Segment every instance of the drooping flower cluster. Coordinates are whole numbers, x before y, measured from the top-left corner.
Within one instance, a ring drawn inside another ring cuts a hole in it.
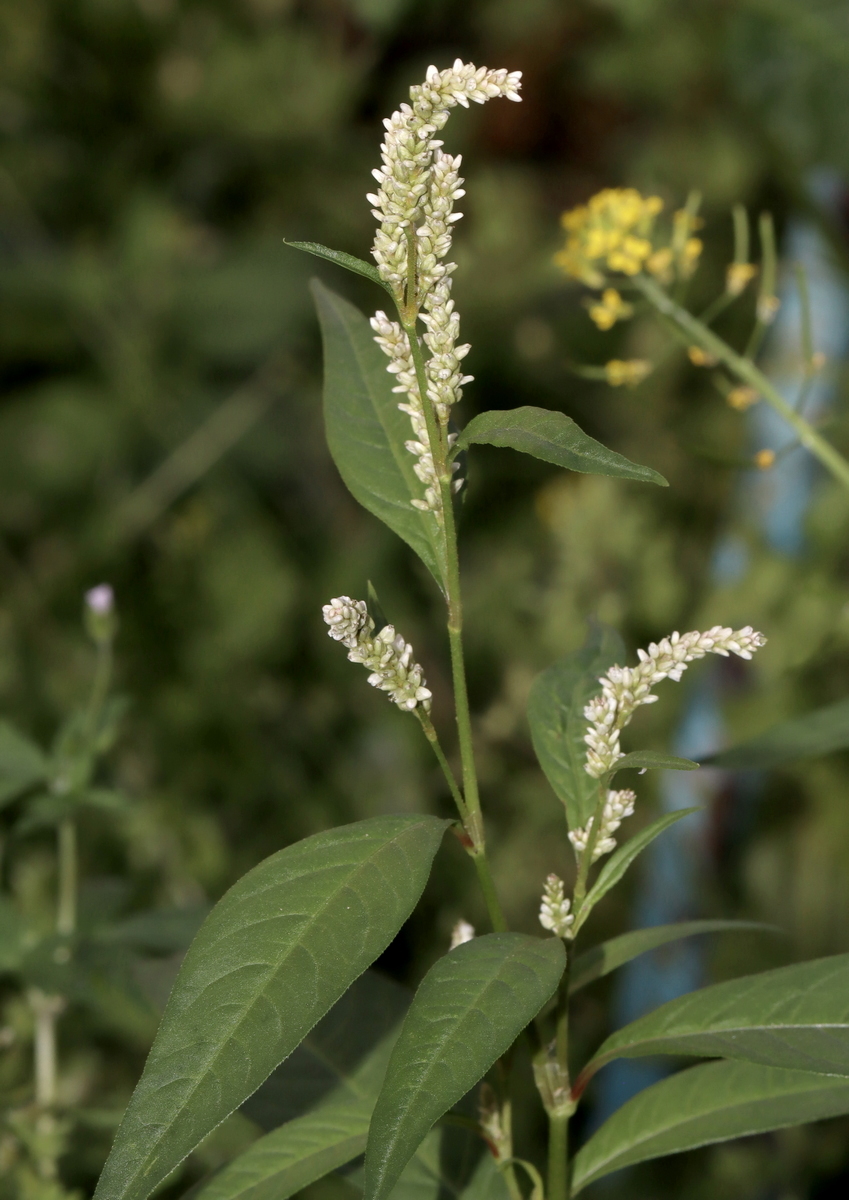
[[[633,814],[637,795],[630,789],[617,790],[608,790],[602,814],[599,832],[594,844],[592,862],[615,849],[616,842],[612,835],[617,830],[624,819]],[[584,828],[570,831],[569,837],[577,856],[582,855],[589,843],[595,817],[591,817]]]
[[[570,913],[570,900],[564,896],[564,883],[557,875],[552,873],[547,877],[543,893],[539,917],[539,921],[543,928],[551,931],[561,938],[572,937],[570,929],[574,922],[574,915]]]
[[[618,736],[638,707],[657,701],[650,688],[667,677],[678,682],[689,662],[713,652],[726,657],[731,652],[747,660],[767,640],[749,626],[738,631],[716,626],[704,633],[696,631],[680,635],[676,632],[645,650],[638,650],[640,664],[634,668],[614,666],[600,680],[603,689],[584,708],[584,716],[590,724],[584,739],[588,747],[585,771],[599,780],[609,773],[623,755]],[[636,797],[632,790],[607,790],[599,831],[594,844],[592,862],[612,851],[617,844],[613,834],[625,818],[633,814]],[[595,818],[591,817],[584,828],[570,831],[569,837],[578,858],[584,853],[589,843]]]
[[[459,318],[451,298],[451,275],[457,265],[446,261],[451,249],[451,227],[463,215],[453,211],[454,202],[464,195],[459,169],[462,157],[443,153],[441,141],[432,136],[444,126],[452,108],[501,96],[519,101],[520,73],[474,67],[457,59],[452,68],[441,71],[429,66],[425,83],[411,87],[410,100],[384,122],[386,134],[382,147],[382,167],[373,172],[380,188],[367,197],[380,224],[372,251],[382,278],[390,285],[400,305],[411,299],[427,330],[422,339],[430,354],[425,363],[426,397],[422,396],[406,331],[379,311],[371,321],[377,343],[390,359],[388,370],[398,378],[394,391],[407,397],[399,407],[410,416],[415,436],[405,446],[417,457],[416,474],[425,485],[424,498],[412,500],[416,508],[441,512],[439,488],[427,431],[424,403],[432,404],[441,427],[447,426],[452,406],[462,398],[462,387],[473,378],[462,373],[461,362],[471,347],[458,344]],[[409,280],[410,264],[415,263],[415,279]],[[452,484],[456,492],[463,484],[459,479]]]
[[[613,769],[622,754],[619,741],[620,730],[627,725],[637,707],[655,702],[657,697],[650,692],[653,685],[667,678],[678,682],[689,663],[710,653],[726,656],[732,653],[749,660],[755,651],[766,643],[765,637],[748,626],[737,631],[717,625],[705,632],[693,631],[681,635],[676,632],[645,650],[638,650],[639,664],[635,667],[612,666],[601,680],[601,692],[588,703],[583,714],[590,725],[584,740],[588,747],[585,769],[591,776],[600,779]]]
[[[371,671],[368,681],[371,685],[389,693],[393,702],[406,711],[413,711],[418,706],[429,713],[432,694],[426,686],[421,666],[413,660],[413,649],[391,625],[386,625],[376,634],[374,622],[368,613],[365,602],[344,596],[333,599],[323,607],[324,620],[329,626],[329,636],[347,646],[349,660],[361,664]]]

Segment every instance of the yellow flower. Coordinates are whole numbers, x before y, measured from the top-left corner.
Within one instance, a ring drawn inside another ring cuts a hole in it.
[[[726,396],[726,400],[729,405],[738,411],[745,411],[759,400],[759,395],[755,388],[745,386],[738,386],[731,389]]]
[[[609,288],[604,291],[600,302],[590,307],[589,312],[591,318],[600,330],[608,330],[619,320],[628,319],[633,313],[633,307],[624,301],[617,289]]]
[[[728,266],[726,274],[726,290],[728,294],[735,297],[741,294],[757,273],[757,267],[752,263],[734,262]]]
[[[763,449],[754,454],[753,462],[756,467],[761,470],[768,470],[774,465],[776,458],[775,452],[770,449]]]
[[[692,236],[693,231],[701,227],[702,223],[701,219],[687,209],[681,209],[674,214],[673,223],[672,249],[679,277],[683,279],[689,278],[695,270],[703,247],[702,241]]]
[[[650,363],[644,360],[614,360],[608,362],[605,366],[605,370],[608,383],[612,386],[624,386],[633,387],[640,383],[650,372],[652,368]]]
[[[771,324],[774,320],[780,306],[780,301],[778,297],[774,295],[763,296],[758,299],[756,310],[758,320],[764,324]]]
[[[651,237],[655,218],[664,205],[659,196],[644,197],[633,188],[620,189],[605,189],[592,197],[588,203],[562,214],[561,223],[567,232],[566,246],[555,257],[556,264],[567,274],[597,288],[603,286],[605,268],[633,276],[641,271],[654,250]]]
[[[715,356],[695,345],[691,345],[688,349],[687,353],[690,360],[695,366],[708,367],[716,365],[717,360]]]
[[[646,262],[646,268],[660,283],[667,283],[671,281],[672,275],[671,269],[673,260],[673,254],[671,248],[665,247],[655,251]]]

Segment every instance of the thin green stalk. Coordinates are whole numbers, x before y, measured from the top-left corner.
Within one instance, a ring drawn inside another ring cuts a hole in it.
[[[561,1108],[549,1112],[549,1135],[547,1200],[569,1200],[570,1192],[568,1157],[568,1126],[571,1114],[567,1106],[565,1110]],[[566,942],[567,962],[558,990],[556,1021],[555,1053],[558,1072],[558,1090],[569,1094],[569,988],[571,957],[569,944]]]
[[[443,540],[445,556],[445,590],[448,609],[448,630],[458,738],[461,759],[465,808],[464,825],[472,844],[468,851],[474,860],[493,928],[503,932],[507,927],[486,858],[485,839],[474,756],[470,711],[462,642],[462,603],[457,533],[453,507],[452,476],[448,455],[447,438],[428,399],[428,388],[424,360],[416,327],[416,311],[398,305],[399,316],[409,341],[427,428],[430,447],[440,487]],[[410,271],[414,278],[415,257]]]
[[[461,818],[465,821],[468,814],[468,810],[451,768],[439,742],[437,734],[428,714],[421,709],[417,707],[416,711],[426,737],[432,748],[444,775]]]
[[[89,739],[93,739],[97,729],[97,723],[109,689],[111,678],[113,662],[111,637],[96,641],[96,655],[93,681],[86,712],[86,732]]]
[[[658,311],[669,319],[692,341],[724,363],[737,378],[755,389],[795,430],[800,441],[845,487],[849,488],[849,462],[828,442],[791,406],[753,362],[737,353],[724,341],[703,325],[699,320],[669,297],[653,280],[639,275],[633,282]]]
[[[580,913],[581,907],[586,894],[586,886],[589,870],[593,860],[593,856],[603,815],[607,788],[599,783],[599,793],[586,846],[579,862],[578,873],[573,894],[574,914],[577,922]]]
[[[57,913],[56,928],[58,935],[69,936],[75,932],[77,920],[78,865],[76,823],[72,817],[66,816],[59,824],[57,834],[58,863],[57,870]]]

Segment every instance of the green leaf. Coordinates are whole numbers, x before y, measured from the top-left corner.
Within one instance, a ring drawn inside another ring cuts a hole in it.
[[[459,435],[457,449],[463,449],[472,444],[486,444],[514,449],[570,470],[669,486],[664,477],[652,469],[632,462],[623,456],[609,449],[582,431],[572,419],[560,412],[527,406],[507,411],[495,410],[483,413],[472,419]]]
[[[353,1073],[343,1075],[339,1086],[315,1108],[292,1119],[256,1142],[203,1187],[197,1195],[198,1200],[284,1200],[305,1186],[363,1153],[372,1112],[397,1034],[397,1029],[385,1036]]]
[[[328,447],[341,476],[354,498],[412,547],[442,587],[445,574],[440,531],[434,514],[414,508],[411,500],[423,497],[423,486],[414,473],[415,458],[404,446],[413,437],[409,417],[398,409],[399,397],[392,392],[393,378],[386,370],[387,360],[373,340],[372,328],[357,308],[315,280],[312,289],[320,321],[324,350],[324,412]]]
[[[777,927],[757,922],[717,919],[704,919],[649,927],[629,932],[603,942],[578,956],[573,963],[570,975],[570,995],[635,958],[658,947],[687,937],[716,932],[766,932],[775,934],[782,933]]]
[[[4,806],[29,788],[46,778],[48,768],[47,760],[38,746],[19,732],[5,720],[0,720],[0,807]]]
[[[613,664],[625,662],[625,648],[619,635],[613,629],[597,626],[592,628],[583,647],[560,660],[536,677],[529,696],[528,716],[535,752],[549,783],[566,808],[567,819],[570,829],[583,828],[595,810],[600,783],[585,772],[586,748],[584,737],[588,726],[582,712],[589,699],[600,691],[600,678]]]
[[[314,1108],[333,1093],[354,1088],[351,1095],[357,1098],[365,1088],[375,1100],[385,1074],[385,1060],[381,1063],[372,1052],[402,1020],[411,1000],[411,992],[371,969],[359,977],[296,1049],[243,1105],[241,1111],[266,1131],[274,1129]]]
[[[508,1200],[509,1196],[505,1181],[492,1156],[477,1135],[446,1127],[428,1134],[402,1173],[392,1191],[392,1200],[448,1200],[453,1197],[461,1197],[465,1200]]]
[[[483,936],[457,947],[435,963],[422,982],[401,1029],[373,1115],[366,1157],[366,1195],[369,1200],[381,1200],[390,1193],[404,1168],[433,1124],[487,1072],[554,992],[566,963],[562,942],[557,938],[538,939],[519,934],[500,933]]]
[[[674,811],[659,818],[646,827],[618,849],[605,864],[579,910],[582,918],[575,928],[575,932],[594,906],[600,901],[605,894],[619,882],[638,855],[658,836],[677,821],[699,810],[697,806]]]
[[[613,1058],[665,1054],[741,1059],[770,1066],[844,1076],[849,1074],[849,953],[776,969],[717,984],[675,999],[609,1036],[582,1074],[585,1080]]]
[[[271,856],[241,879],[212,910],[189,950],[175,984],[141,1080],[134,1093],[97,1188],[98,1200],[143,1200],[209,1132],[246,1099],[391,941],[419,899],[447,823],[427,815],[374,818],[313,836]]]
[[[317,1109],[291,1121],[261,1138],[228,1165],[194,1195],[194,1200],[285,1200],[304,1187],[360,1155],[365,1149],[372,1104],[356,1108],[347,1099],[340,1101],[327,1100]]]
[[[727,768],[769,768],[789,764],[799,760],[823,755],[849,747],[849,699],[845,699],[800,717],[781,722],[760,734],[723,752],[704,760],[707,765]]]
[[[654,751],[647,750],[634,752],[625,755],[616,761],[614,769],[616,773],[622,769],[659,770],[663,769],[674,770],[693,770],[699,768],[700,763],[688,759],[677,757]]]
[[[698,1065],[654,1084],[621,1106],[576,1154],[573,1173],[573,1194],[579,1193],[587,1184],[623,1167],[709,1144],[848,1113],[849,1109],[849,1081],[801,1071],[783,1069],[748,1063],[723,1061]]]
[[[382,279],[376,266],[342,251],[334,250],[317,243],[308,241],[290,241],[283,239],[285,245],[295,248],[316,256],[375,282],[393,296],[392,288]]]

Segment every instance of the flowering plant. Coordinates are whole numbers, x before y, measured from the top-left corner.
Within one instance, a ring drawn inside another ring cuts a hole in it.
[[[765,640],[749,626],[672,634],[641,652],[632,668],[615,634],[597,628],[581,650],[545,670],[532,688],[528,716],[537,757],[563,807],[575,863],[541,881],[540,930],[508,931],[487,853],[466,682],[457,526],[461,451],[480,443],[516,449],[568,469],[664,486],[663,477],[599,444],[563,414],[532,407],[482,413],[457,431],[451,419],[469,378],[451,289],[453,204],[463,193],[459,158],[446,153],[438,135],[455,106],[519,97],[520,75],[458,62],[445,71],[434,68],[386,124],[377,192],[368,197],[379,225],[371,263],[312,243],[294,245],[370,279],[389,295],[396,315],[379,311],[370,319],[321,284],[313,285],[325,351],[325,415],[330,451],[351,494],[409,544],[428,569],[445,601],[460,775],[456,776],[431,716],[433,697],[409,643],[383,618],[375,599],[332,598],[323,611],[330,633],[399,709],[419,720],[458,811],[455,821],[420,814],[379,817],[314,835],[273,855],[247,874],[215,907],[191,946],[97,1190],[101,1200],[145,1200],[216,1125],[243,1103],[281,1103],[288,1117],[198,1189],[199,1200],[289,1196],[313,1181],[346,1167],[346,1184],[377,1200],[439,1182],[440,1138],[460,1129],[479,1153],[462,1194],[563,1199],[622,1166],[711,1142],[849,1110],[849,955],[803,963],[711,986],[669,1003],[612,1034],[576,1072],[569,1050],[570,999],[576,991],[649,949],[696,933],[735,927],[734,922],[691,922],[642,930],[584,949],[578,941],[588,916],[651,841],[692,809],[667,814],[616,845],[637,801],[636,790],[612,786],[620,770],[691,769],[698,764],[655,752],[622,752],[619,736],[638,707],[654,701],[653,687],[709,653],[750,659]],[[590,314],[602,328],[628,316],[629,306],[609,283],[610,272],[633,281],[646,294],[691,274],[700,249],[690,208],[675,218],[667,245],[657,241],[658,202],[629,192],[606,192],[569,217],[561,265],[603,295]],[[415,908],[447,830],[455,832],[477,872],[493,931],[478,933],[463,922],[408,1004],[367,972]],[[660,1054],[713,1059],[667,1077],[614,1113],[569,1160],[569,1124],[594,1073],[614,1058]],[[514,1045],[525,1036],[532,1042],[535,1084],[550,1127],[547,1180],[513,1143],[511,1065]],[[477,1088],[477,1116],[461,1107]],[[326,1086],[314,1088],[318,1061]]]

